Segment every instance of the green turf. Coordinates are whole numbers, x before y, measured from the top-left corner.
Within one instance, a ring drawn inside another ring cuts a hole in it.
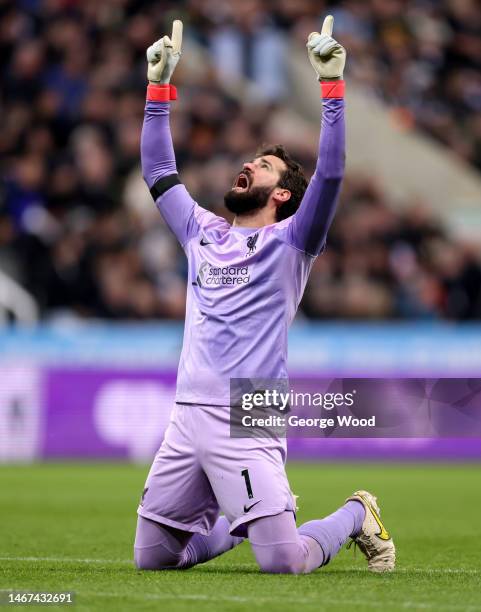
[[[135,523],[135,511],[147,468],[122,465],[57,465],[0,467],[0,589],[55,591],[73,590],[77,595],[76,610],[201,610],[264,611],[325,610],[481,610],[481,547],[479,543],[481,520],[481,474],[479,466],[357,465],[290,465],[289,474],[292,488],[300,497],[299,522],[321,517],[337,508],[348,493],[357,488],[371,489],[379,495],[385,523],[394,535],[398,550],[398,570],[392,575],[368,574],[362,554],[344,550],[327,567],[306,576],[279,576],[261,575],[256,568],[248,543],[209,563],[184,572],[138,572],[130,563]]]

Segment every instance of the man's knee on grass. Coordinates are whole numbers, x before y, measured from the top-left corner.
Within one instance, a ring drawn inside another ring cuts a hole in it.
[[[301,547],[294,543],[286,543],[284,544],[262,545],[263,546],[254,545],[252,546],[255,557],[261,571],[266,573],[281,574],[298,574],[306,572],[306,565],[304,556]]]
[[[141,570],[152,570],[173,569],[179,567],[183,558],[183,554],[186,547],[193,534],[169,527],[143,517],[139,515],[134,547],[134,561],[137,568]]]
[[[263,517],[253,520],[248,526],[248,536],[257,562],[261,571],[266,573],[285,574],[298,574],[307,572],[307,550],[304,546],[298,534],[294,515],[292,511],[286,511],[275,515]]]
[[[182,557],[182,553],[178,554],[173,553],[165,548],[161,545],[156,545],[151,547],[138,548],[134,548],[134,560],[136,568],[140,570],[157,570],[174,569],[178,567]]]

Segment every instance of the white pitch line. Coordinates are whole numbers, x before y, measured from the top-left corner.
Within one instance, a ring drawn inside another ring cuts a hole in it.
[[[85,563],[108,564],[129,564],[133,566],[133,560],[117,559],[106,559],[84,558],[74,558],[52,557],[19,557],[1,556],[0,561],[14,561],[37,562],[51,562],[55,563],[59,562],[74,563]]]
[[[409,601],[399,602],[392,604],[364,599],[360,600],[348,599],[327,598],[324,594],[320,593],[319,597],[254,597],[222,595],[213,596],[202,594],[141,594],[137,593],[128,595],[112,592],[87,592],[77,591],[76,594],[89,597],[112,598],[129,598],[154,601],[179,600],[214,602],[246,603],[250,605],[259,606],[275,602],[284,602],[296,604],[322,604],[358,607],[365,606],[380,608],[385,608],[391,605],[398,608],[411,609],[462,610],[466,612],[475,612],[481,610],[481,606],[475,605],[444,604]]]
[[[108,559],[86,558],[54,557],[41,557],[27,556],[23,557],[5,556],[0,556],[0,561],[46,562],[59,563],[80,563],[111,564],[134,565],[133,560],[123,559]],[[396,568],[393,574],[414,572],[415,573],[438,574],[442,575],[446,574],[477,575],[481,573],[481,570],[470,568],[419,568],[421,567],[407,568]],[[367,569],[356,567],[344,568],[344,571],[366,573]],[[252,569],[252,564],[241,564],[235,563],[235,569]],[[343,569],[337,570],[341,573]]]

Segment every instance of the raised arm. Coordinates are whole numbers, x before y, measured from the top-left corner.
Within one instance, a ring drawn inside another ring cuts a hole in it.
[[[316,32],[310,35],[307,43],[309,58],[321,82],[322,108],[321,134],[316,168],[302,201],[288,228],[290,242],[297,248],[313,256],[318,255],[324,247],[327,234],[333,218],[344,172],[345,158],[344,86],[343,76],[346,54],[342,46],[332,38],[333,16],[328,16],[325,20],[320,34]]]
[[[156,183],[162,180],[166,181],[167,177],[171,177],[171,182],[178,181],[176,162],[171,135],[169,122],[171,93],[174,89],[170,87],[165,89],[157,86],[148,85],[147,96],[141,138],[141,157],[142,173],[150,191]],[[166,101],[157,100],[162,96],[166,97]]]
[[[176,20],[173,25],[172,38],[165,36],[147,49],[148,70],[147,75],[149,81],[141,140],[141,156],[142,174],[161,214],[182,245],[198,232],[199,225],[197,220],[196,209],[200,208],[193,200],[178,177],[169,121],[170,103],[177,98],[176,89],[170,83],[170,79],[181,54],[182,32],[182,22]]]

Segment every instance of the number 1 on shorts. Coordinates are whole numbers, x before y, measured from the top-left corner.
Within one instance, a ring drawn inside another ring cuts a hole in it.
[[[244,477],[248,496],[249,500],[253,498],[253,494],[249,475],[248,469],[245,469],[241,471],[241,475]]]

